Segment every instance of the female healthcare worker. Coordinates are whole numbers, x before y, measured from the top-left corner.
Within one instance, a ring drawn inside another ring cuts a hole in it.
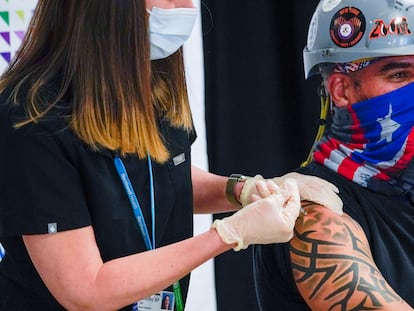
[[[192,238],[193,213],[216,213],[238,210],[237,206],[226,200],[226,195],[239,201],[243,180],[215,175],[190,166],[190,147],[195,138],[186,90],[181,47],[190,34],[198,13],[191,0],[39,0],[21,50],[0,81],[0,241],[7,253],[0,263],[0,310],[161,310],[161,293],[173,293],[176,309],[181,311],[186,297],[190,271],[207,260],[232,248],[241,249],[252,243],[287,242],[292,236],[292,231],[300,206],[298,189],[324,188],[326,196],[315,191],[307,198],[329,202],[336,201],[335,188],[321,180],[297,175],[278,187],[270,181],[254,183],[252,193],[258,191],[264,199],[251,195],[253,202],[231,216],[215,222],[210,230]]]

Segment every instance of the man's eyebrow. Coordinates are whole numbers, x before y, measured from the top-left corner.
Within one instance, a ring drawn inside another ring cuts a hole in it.
[[[380,68],[379,72],[384,73],[391,70],[396,69],[404,69],[408,68],[413,67],[413,64],[409,62],[391,62],[384,65]]]

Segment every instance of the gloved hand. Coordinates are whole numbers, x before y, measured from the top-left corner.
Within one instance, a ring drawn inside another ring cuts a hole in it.
[[[339,191],[335,185],[318,177],[291,172],[280,177],[277,177],[270,179],[279,186],[287,179],[292,179],[296,180],[299,190],[301,201],[311,201],[324,206],[330,209],[341,216],[343,213],[342,209],[343,205],[342,201],[337,194]],[[240,195],[240,200],[243,206],[244,206],[252,202],[252,195],[258,194],[257,185],[257,181],[267,181],[260,175],[255,175],[257,176],[247,179],[245,182]],[[268,194],[269,195],[275,190],[269,189]],[[267,196],[262,194],[262,197]]]
[[[260,198],[258,194],[253,195],[254,202],[249,204],[231,216],[219,220],[215,220],[212,227],[216,229],[223,241],[228,244],[238,243],[234,250],[236,251],[247,248],[250,244],[265,244],[287,242],[293,237],[293,228],[301,209],[298,187],[295,180],[291,179],[286,179],[282,188],[274,184],[276,192],[264,198]]]

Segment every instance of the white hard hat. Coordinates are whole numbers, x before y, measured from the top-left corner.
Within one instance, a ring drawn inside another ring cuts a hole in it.
[[[314,13],[309,27],[307,45],[303,50],[305,78],[319,71],[319,65],[329,63],[342,63],[351,62],[361,59],[389,56],[414,55],[414,8],[414,0],[321,0]]]

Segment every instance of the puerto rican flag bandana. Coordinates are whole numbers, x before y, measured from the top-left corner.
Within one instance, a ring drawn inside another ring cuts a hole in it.
[[[414,155],[414,82],[403,87],[383,95],[373,98],[345,107],[333,107],[331,128],[317,145],[313,156],[314,160],[352,181],[370,189],[392,195],[414,191],[414,165],[412,159]]]

